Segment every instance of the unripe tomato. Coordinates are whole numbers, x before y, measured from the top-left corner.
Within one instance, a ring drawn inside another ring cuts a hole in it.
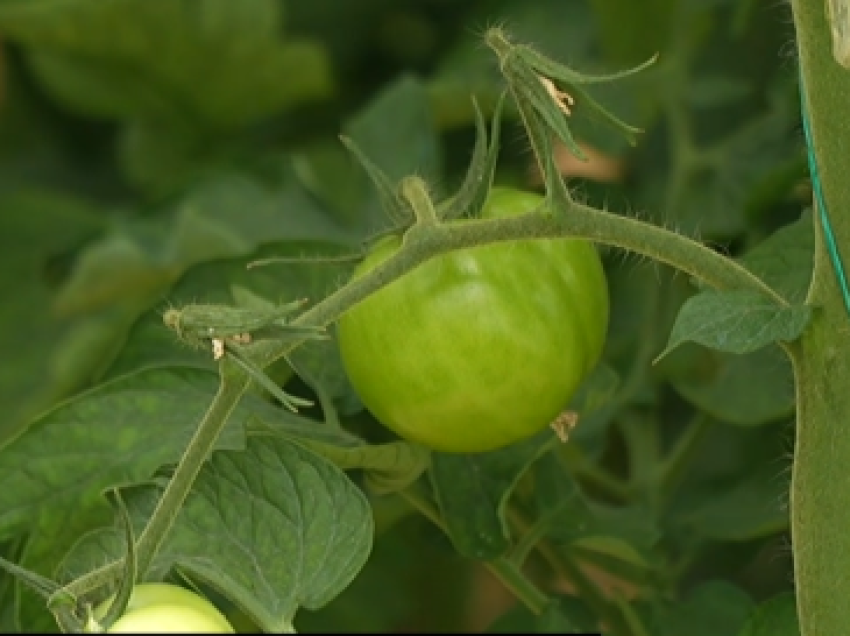
[[[117,620],[107,632],[112,633],[134,633],[138,634],[153,633],[235,633],[231,626],[225,627],[217,618],[194,607],[174,604],[156,604],[127,613]]]
[[[207,600],[191,591],[182,587],[165,583],[141,583],[134,588],[124,614],[111,627],[108,633],[234,633],[234,629],[220,611]],[[114,597],[110,597],[95,609],[94,616],[99,619],[105,615]]]
[[[551,239],[496,243],[444,254],[429,261],[375,293],[344,314],[338,322],[338,341],[345,370],[363,403],[379,421],[402,437],[443,452],[479,452],[497,449],[533,435],[551,423],[566,406],[579,384],[600,358],[607,330],[609,311],[607,283],[600,259],[592,243],[577,239]],[[541,205],[543,198],[536,194],[495,187],[482,211],[482,218],[496,218],[524,214]],[[354,272],[354,278],[361,277],[400,249],[401,237],[391,237],[379,242]]]

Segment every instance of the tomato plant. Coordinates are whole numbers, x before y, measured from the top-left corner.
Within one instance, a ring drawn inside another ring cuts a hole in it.
[[[339,345],[345,369],[360,398],[380,422],[406,439],[446,452],[477,452],[493,450],[527,438],[553,422],[601,355],[608,322],[608,290],[601,261],[593,245],[584,240],[565,239],[514,242],[481,246],[446,254],[425,263],[348,311],[338,322]],[[481,212],[483,219],[501,218],[529,213],[543,206],[541,195],[504,188],[494,188]],[[365,275],[400,248],[401,237],[383,239],[356,270],[355,278]]]
[[[160,633],[173,632],[196,633],[233,633],[233,628],[222,613],[211,603],[201,596],[185,588],[170,583],[142,583],[134,587],[124,612],[108,631],[112,633]],[[114,595],[95,608],[94,617],[98,620],[105,615],[114,599]]]
[[[842,432],[850,404],[850,222],[849,31],[844,0],[653,0],[467,0],[257,0],[0,2],[0,351],[0,474],[0,632],[76,632],[91,626],[91,607],[135,581],[185,580],[187,588],[140,584],[114,630],[154,631],[598,633],[620,636],[814,636],[843,633],[850,621],[845,585],[850,549],[850,437]],[[222,614],[188,589],[214,589]]]

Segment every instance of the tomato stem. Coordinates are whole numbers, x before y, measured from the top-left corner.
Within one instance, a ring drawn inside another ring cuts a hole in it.
[[[621,611],[609,601],[594,581],[581,569],[580,565],[568,552],[554,548],[548,541],[542,539],[536,541],[536,549],[552,569],[556,573],[573,586],[582,600],[594,611],[601,622],[617,629],[614,633],[625,634],[632,633],[626,627],[625,619],[621,615]],[[515,506],[511,506],[508,510],[509,519],[518,532],[524,535],[523,540],[534,534],[536,524],[532,525]]]
[[[829,229],[822,222],[815,222],[814,273],[806,302],[819,308],[792,355],[796,382],[797,421],[790,498],[791,535],[794,552],[794,577],[801,634],[809,636],[842,632],[850,621],[850,604],[846,603],[847,575],[850,563],[850,483],[846,477],[850,453],[850,437],[846,433],[847,414],[850,409],[850,393],[847,389],[850,372],[850,342],[847,337],[847,311],[842,301],[842,290],[829,254],[829,241],[842,250],[850,248],[850,188],[847,181],[850,134],[846,114],[850,85],[850,73],[833,57],[831,27],[823,0],[792,0],[791,4],[797,38],[802,97],[808,121],[809,146],[819,179],[818,213],[829,212]]]
[[[204,463],[208,458],[231,413],[250,383],[250,377],[226,357],[220,363],[221,380],[218,391],[188,445],[158,503],[136,543],[138,576],[143,578],[172,526]],[[68,584],[61,591],[79,597],[105,584],[114,582],[122,574],[123,558],[90,572]]]
[[[694,455],[700,448],[700,444],[712,426],[712,419],[702,412],[698,412],[679,436],[673,448],[663,461],[658,469],[657,476],[657,481],[664,497],[669,498],[679,483],[683,474],[690,465]]]
[[[420,178],[416,176],[410,176],[403,179],[400,187],[402,196],[407,200],[414,212],[417,225],[424,226],[430,226],[435,225],[439,222],[437,214],[430,196],[429,196],[426,183]]]
[[[595,209],[572,201],[569,208],[557,215],[536,212],[516,217],[441,224],[429,227],[421,226],[411,233],[401,248],[370,272],[339,289],[292,321],[291,326],[327,326],[349,309],[386,285],[437,255],[474,246],[507,241],[577,237],[635,252],[672,266],[717,289],[748,289],[760,292],[784,307],[788,302],[755,275],[738,263],[683,235],[642,221]],[[253,352],[259,365],[265,366],[290,353],[298,344],[267,341],[255,343]]]
[[[535,615],[540,615],[551,601],[524,573],[520,567],[508,558],[503,557],[490,561],[482,562],[492,574],[519,600]],[[435,505],[423,496],[414,486],[398,492],[409,504],[445,533],[448,533],[448,529]]]

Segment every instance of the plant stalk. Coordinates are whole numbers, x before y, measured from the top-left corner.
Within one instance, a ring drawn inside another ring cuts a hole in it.
[[[850,623],[850,605],[846,601],[850,578],[850,437],[845,429],[850,408],[850,326],[820,223],[816,222],[815,268],[807,302],[819,308],[792,356],[796,380],[797,426],[790,498],[791,527],[798,612],[802,636],[844,633]],[[831,34],[824,0],[792,0],[792,6],[798,42],[800,71],[806,94],[802,96],[809,118],[811,143],[826,209],[816,213],[827,212],[837,250],[846,256],[850,250],[850,187],[846,178],[850,167],[850,120],[850,72],[838,64],[833,55]]]
[[[475,220],[424,227],[416,226],[415,237],[411,236],[401,249],[365,276],[344,286],[293,320],[292,325],[327,326],[369,295],[428,260],[440,254],[484,244],[529,239],[582,238],[634,252],[672,266],[717,289],[747,289],[759,292],[783,306],[788,303],[756,276],[736,262],[681,234],[638,220],[599,210],[575,202],[560,215],[537,213],[502,219]],[[254,345],[256,360],[262,367],[290,353],[295,345],[264,341]]]
[[[249,377],[224,357],[220,366],[221,378],[219,389],[186,449],[147,524],[136,543],[138,573],[142,577],[151,564],[171,528],[203,465],[210,455],[221,432],[250,382]],[[67,585],[56,593],[69,593],[78,598],[102,585],[113,582],[120,577],[123,566],[122,558],[90,572]]]

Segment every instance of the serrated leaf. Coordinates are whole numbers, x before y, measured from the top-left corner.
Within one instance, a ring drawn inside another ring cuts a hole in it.
[[[155,371],[105,384],[55,408],[33,422],[23,433],[0,448],[0,461],[7,479],[18,486],[0,491],[0,534],[6,536],[27,526],[53,525],[83,511],[87,506],[105,506],[100,496],[103,489],[127,480],[142,479],[163,464],[177,459],[215,392],[215,378],[209,374],[185,371]],[[242,410],[218,442],[223,446],[238,447],[243,444],[243,435],[238,424],[250,415],[250,411]],[[69,474],[75,475],[73,482],[66,482]]]
[[[348,585],[363,565],[371,549],[373,529],[371,510],[365,497],[336,467],[296,444],[275,439],[250,439],[246,452],[216,453],[204,469],[161,558],[171,560],[181,569],[225,592],[266,631],[275,632],[291,625],[297,608],[318,609],[327,603]],[[217,557],[214,564],[209,560],[210,546]]]
[[[801,303],[805,298],[812,274],[814,254],[814,227],[811,213],[806,213],[797,221],[781,228],[744,255],[740,260],[745,267],[760,278],[791,303]]]
[[[0,491],[0,537],[25,528],[67,524],[69,516],[82,515],[87,507],[104,507],[101,491],[112,486],[145,478],[162,465],[178,459],[215,393],[218,380],[213,374],[189,369],[175,370],[152,369],[111,381],[55,408],[33,422],[23,433],[0,448],[0,461],[7,479],[18,486]],[[345,434],[289,413],[253,396],[246,396],[237,407],[218,443],[219,448],[241,448],[244,443],[244,429],[252,418],[271,419],[295,436],[304,436],[332,442]],[[69,474],[76,476],[71,482],[66,481]]]
[[[536,460],[553,445],[554,435],[548,429],[529,439],[494,452],[470,454],[433,453],[430,477],[450,537],[456,549],[463,555],[474,559],[485,560],[502,556],[509,547],[509,531],[504,515],[508,499],[519,479]]]
[[[801,634],[795,596],[790,591],[774,597],[758,606],[737,636],[797,636]]]
[[[339,469],[300,445],[287,440],[266,437],[249,439],[245,451],[217,451],[203,468],[186,503],[155,560],[149,579],[161,579],[175,566],[183,573],[210,585],[244,610],[265,632],[278,633],[291,628],[297,608],[319,609],[339,594],[362,568],[371,550],[373,530],[371,507],[363,494]],[[99,562],[120,555],[120,533],[113,529],[103,529],[87,534],[61,566],[66,574],[84,569],[86,563]],[[125,496],[139,528],[151,513],[161,490],[155,486],[131,488]]]
[[[293,39],[287,42],[280,40],[281,4],[272,0],[248,0],[236,3],[225,0],[181,0],[155,4],[144,0],[122,0],[111,2],[84,1],[31,5],[31,10],[0,11],[0,25],[6,37],[22,45],[37,77],[51,93],[71,107],[87,114],[120,119],[154,119],[179,122],[187,127],[223,127],[240,125],[270,114],[286,106],[327,94],[330,88],[328,63],[323,49],[310,41]]]
[[[722,291],[706,290],[688,299],[679,312],[666,348],[659,358],[664,356],[682,343],[690,341],[721,351],[738,354],[753,352],[774,342],[795,340],[803,331],[811,316],[811,308],[806,306],[782,307],[756,292],[744,291]]]

